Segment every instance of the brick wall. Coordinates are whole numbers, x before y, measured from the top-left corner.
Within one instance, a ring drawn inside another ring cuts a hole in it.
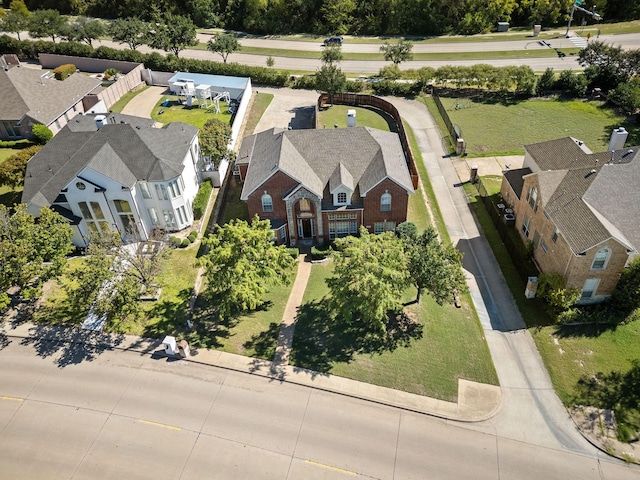
[[[363,224],[372,234],[374,230],[374,223],[386,221],[389,222],[395,222],[396,226],[406,220],[409,195],[405,189],[401,187],[391,180],[386,179],[368,192],[366,197],[362,198],[364,207]],[[380,204],[381,196],[387,191],[392,196],[391,211],[383,212],[380,209]]]
[[[250,217],[258,214],[261,219],[276,219],[287,220],[286,208],[286,204],[282,196],[298,183],[287,175],[281,172],[278,172],[270,178],[261,186],[249,196],[247,203]],[[273,207],[273,212],[263,212],[262,207],[262,202],[261,198],[265,191],[272,197]]]

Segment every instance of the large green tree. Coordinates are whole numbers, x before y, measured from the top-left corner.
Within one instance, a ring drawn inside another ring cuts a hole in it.
[[[250,224],[245,221],[235,219],[223,226],[218,226],[214,232],[202,240],[203,246],[209,251],[199,259],[199,263],[204,269],[206,280],[205,291],[214,296],[220,317],[226,318],[239,312],[258,308],[269,288],[274,285],[285,284],[289,281],[289,274],[294,261],[285,246],[277,246],[272,243],[273,233],[268,220],[260,220],[256,215]]]
[[[348,32],[354,20],[354,12],[356,8],[356,4],[355,0],[324,0],[320,9],[320,15],[322,15],[327,32],[333,34],[344,34]]]
[[[30,17],[29,11],[25,12],[21,10],[9,10],[0,20],[0,30],[10,33],[16,33],[19,41],[21,38],[20,33],[28,29]]]
[[[123,44],[127,44],[130,49],[134,50],[138,47],[146,44],[151,28],[151,24],[136,17],[132,17],[130,18],[125,18],[117,19],[109,25],[108,32],[114,41]]]
[[[75,21],[66,23],[60,31],[59,34],[68,41],[77,41],[86,43],[91,46],[93,41],[98,39],[106,33],[106,29],[101,21],[96,19],[89,19],[83,16],[79,16]]]
[[[6,186],[12,189],[16,189],[23,186],[27,163],[31,157],[37,153],[42,147],[40,146],[33,146],[19,151],[5,160],[4,162],[0,164],[0,185]]]
[[[466,281],[461,265],[462,254],[451,243],[447,244],[441,242],[434,228],[430,226],[419,235],[408,235],[404,237],[410,275],[412,281],[417,290],[416,302],[420,302],[422,293],[426,292],[432,296],[439,305],[443,305],[447,303],[454,303],[456,294],[467,291]]]
[[[402,241],[391,232],[376,235],[370,234],[363,226],[360,231],[360,237],[349,236],[335,241],[336,251],[334,258],[335,266],[333,276],[326,281],[330,291],[330,303],[334,310],[347,322],[360,322],[375,335],[385,334],[389,314],[397,314],[402,310],[401,295],[410,284],[410,280],[406,257]]]
[[[160,18],[156,20],[155,25],[150,33],[148,44],[151,48],[161,49],[179,56],[179,52],[191,46],[197,45],[196,26],[190,18],[185,16],[166,13]]]
[[[213,165],[217,167],[220,163],[221,159],[228,154],[228,146],[231,136],[231,128],[229,124],[218,119],[213,118],[208,120],[199,132],[199,138],[201,149],[204,155],[209,156]]]
[[[396,65],[413,59],[412,50],[413,46],[412,42],[401,39],[394,43],[387,42],[379,48],[383,55],[385,60],[391,62]]]
[[[237,39],[233,34],[217,34],[207,42],[207,47],[211,52],[219,54],[222,58],[224,63],[226,63],[229,55],[234,52],[239,51],[241,48],[240,44]]]
[[[63,30],[65,23],[65,19],[59,14],[57,10],[50,9],[46,10],[37,10],[30,16],[28,26],[28,33],[33,38],[39,38],[50,37],[55,42],[56,37],[58,37]]]
[[[13,287],[17,287],[19,296],[23,298],[32,298],[38,294],[40,286],[46,281],[59,275],[66,261],[66,256],[72,249],[71,241],[73,233],[69,223],[57,213],[48,208],[41,209],[37,220],[28,212],[24,204],[15,206],[15,211],[11,211],[5,205],[0,205],[0,307],[5,308],[9,302],[8,290]]]

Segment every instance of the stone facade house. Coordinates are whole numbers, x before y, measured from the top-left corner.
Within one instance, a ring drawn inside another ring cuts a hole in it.
[[[80,115],[73,119],[35,155],[28,161],[22,201],[28,205],[28,211],[37,216],[41,207],[50,207],[62,214],[74,227],[73,244],[84,248],[92,235],[111,230],[119,230],[125,242],[147,240],[155,229],[177,231],[189,227],[193,221],[192,205],[201,181],[202,159],[196,127],[178,122],[171,123],[161,128],[155,128],[154,120],[112,113],[108,115]]]
[[[258,215],[262,219],[270,219],[277,242],[294,246],[302,244],[324,244],[333,239],[357,233],[362,225],[372,234],[392,230],[406,220],[408,199],[413,190],[412,182],[406,160],[397,134],[364,127],[341,129],[295,130],[272,129],[245,137],[238,154],[235,168],[243,184],[241,199],[247,202],[250,216]]]
[[[501,188],[501,194],[506,204],[514,210],[515,226],[524,242],[531,242],[535,261],[542,272],[556,272],[563,276],[567,288],[575,288],[581,291],[580,303],[593,303],[604,300],[612,293],[624,268],[637,256],[640,240],[640,147],[618,148],[607,152],[593,153],[580,141],[569,137],[525,146],[526,153],[523,168],[505,172]]]
[[[31,127],[35,124],[42,124],[46,126],[55,134],[59,131],[74,117],[85,112],[83,98],[88,94],[97,92],[101,87],[101,80],[77,73],[75,73],[62,81],[56,80],[51,71],[38,69],[17,65],[0,70],[0,136],[1,140],[14,140],[32,137]]]

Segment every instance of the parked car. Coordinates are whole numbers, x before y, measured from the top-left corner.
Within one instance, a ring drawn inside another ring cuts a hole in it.
[[[333,37],[326,38],[323,42],[323,46],[340,45],[342,45],[344,40],[342,36],[331,36]]]

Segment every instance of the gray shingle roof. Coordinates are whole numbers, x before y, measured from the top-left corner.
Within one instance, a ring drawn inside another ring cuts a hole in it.
[[[341,161],[334,171],[329,180],[329,192],[332,193],[335,189],[341,185],[343,185],[353,191],[355,187],[353,177],[351,174]]]
[[[511,186],[518,198],[521,198],[521,195],[524,183],[523,177],[527,175],[532,173],[531,169],[527,167],[519,169],[509,170],[504,173],[504,177]]]
[[[542,171],[537,172],[544,210],[560,230],[574,253],[581,253],[613,237],[622,243],[637,250],[640,245],[640,203],[640,158],[639,147],[626,148],[614,152],[586,153],[571,137],[525,147]]]
[[[0,75],[0,119],[5,120],[18,120],[27,115],[43,124],[48,125],[101,84],[100,80],[76,73],[61,81],[44,76],[47,71],[32,68],[20,67],[14,67],[7,71],[1,70]]]
[[[179,175],[183,169],[182,163],[188,152],[191,142],[198,131],[194,126],[178,123],[173,123],[161,129],[148,127],[149,120],[125,116],[110,115],[106,124],[98,130],[93,116],[80,116],[75,118],[64,128],[28,162],[22,201],[43,206],[50,205],[64,187],[87,166],[130,188],[139,180],[154,181],[166,181]],[[132,123],[112,123],[112,119],[123,120],[137,119]]]
[[[238,163],[251,163],[245,181],[241,198],[245,199],[277,171],[281,171],[293,178],[319,197],[323,198],[323,191],[341,163],[351,176],[354,186],[358,186],[362,195],[385,178],[390,178],[409,192],[413,192],[411,179],[402,148],[397,133],[385,132],[365,127],[342,129],[292,130],[272,129],[244,138],[238,156]]]

